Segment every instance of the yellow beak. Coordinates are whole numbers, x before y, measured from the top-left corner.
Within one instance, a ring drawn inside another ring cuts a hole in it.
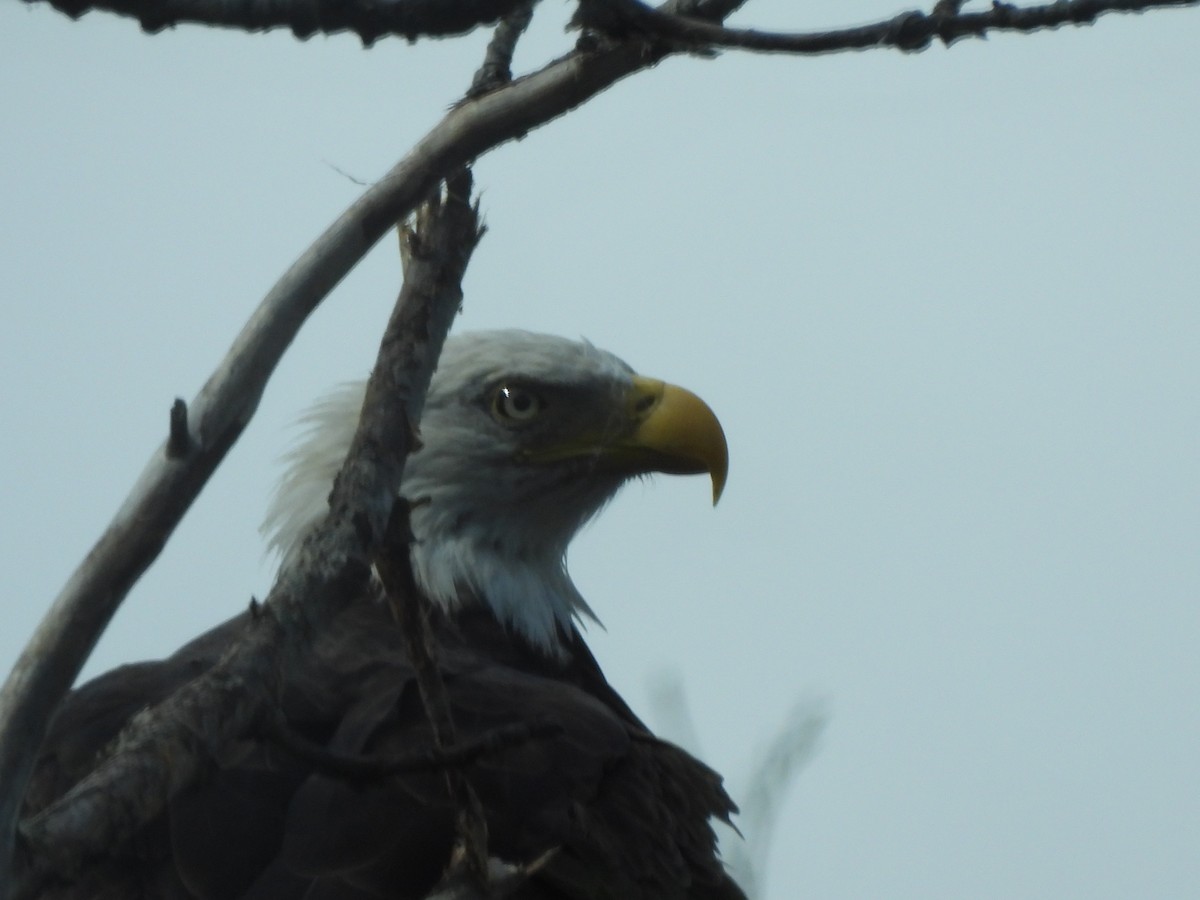
[[[673,474],[695,474],[706,472],[711,476],[714,506],[719,499],[726,483],[728,468],[728,449],[723,429],[710,407],[695,394],[683,388],[654,379],[636,376],[628,396],[628,413],[635,426],[627,438],[618,440],[605,451],[607,456],[626,459],[633,467]]]

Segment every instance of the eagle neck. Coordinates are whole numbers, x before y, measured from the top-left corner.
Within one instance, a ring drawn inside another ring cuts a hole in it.
[[[467,529],[455,534],[441,534],[435,539],[423,540],[421,515],[414,509],[413,528],[416,537],[411,556],[415,581],[428,598],[451,616],[469,606],[483,606],[501,625],[550,658],[561,659],[568,654],[565,643],[573,632],[575,620],[596,618],[572,581],[565,566],[565,547],[528,545],[509,533],[504,539],[473,534]]]

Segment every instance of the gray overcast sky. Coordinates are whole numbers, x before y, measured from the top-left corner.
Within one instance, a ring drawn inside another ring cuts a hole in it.
[[[1095,27],[970,42],[913,56],[881,51],[807,60],[727,54],[714,61],[673,59],[480,162],[476,174],[490,228],[469,273],[462,328],[516,325],[594,340],[642,370],[697,390],[722,416],[732,449],[730,484],[716,512],[699,478],[633,484],[572,549],[572,573],[606,624],[590,640],[612,682],[642,711],[655,672],[683,673],[707,758],[737,786],[751,757],[798,697],[816,697],[832,714],[819,754],[788,795],[773,850],[767,896],[783,898],[1193,898],[1200,895],[1200,482],[1199,131],[1200,10],[1105,18]],[[308,41],[186,28],[149,38],[128,21],[92,14],[79,21],[12,1],[0,4],[0,284],[6,320],[0,336],[1,563],[5,576],[0,665],[6,667],[164,435],[171,398],[192,396],[271,282],[361,190],[337,169],[367,181],[382,174],[466,86],[487,37],[361,49],[350,36]],[[258,417],[103,640],[87,673],[167,651],[266,592],[272,574],[256,530],[296,413],[334,383],[365,374],[397,285],[399,262],[389,239],[342,285],[310,323],[275,377]],[[752,0],[738,23],[796,29],[862,22],[897,11],[893,3]],[[517,62],[526,69],[569,45],[560,28],[571,7],[548,0]]]

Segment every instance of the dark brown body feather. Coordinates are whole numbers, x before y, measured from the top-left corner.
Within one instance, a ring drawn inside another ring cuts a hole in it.
[[[561,664],[534,652],[482,611],[434,621],[439,657],[460,739],[529,719],[548,720],[562,729],[556,735],[488,756],[465,770],[487,811],[492,855],[523,863],[559,847],[551,862],[514,896],[528,900],[675,898],[701,900],[743,897],[717,859],[709,817],[726,818],[734,810],[715,773],[677,747],[654,738],[607,683],[577,633],[569,638],[570,660]],[[46,896],[66,898],[121,898],[353,900],[423,898],[448,864],[456,817],[440,772],[409,774],[361,786],[319,773],[267,741],[247,740],[212,774],[173,800],[167,812],[135,839]],[[287,677],[282,705],[290,728],[312,741],[343,754],[400,757],[432,742],[401,634],[382,605],[360,604],[317,640],[314,652]],[[241,616],[200,637],[166,660],[121,667],[72,693],[53,722],[29,797],[30,813],[53,801],[89,770],[129,717],[207,669],[239,633]]]

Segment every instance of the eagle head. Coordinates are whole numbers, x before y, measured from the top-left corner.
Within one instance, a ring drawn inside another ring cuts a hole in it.
[[[486,604],[500,621],[545,654],[558,655],[576,617],[595,617],[568,576],[565,554],[572,537],[630,477],[653,473],[710,473],[715,504],[727,476],[727,448],[721,425],[707,405],[688,390],[640,376],[618,358],[585,342],[514,330],[468,333],[448,338],[430,386],[420,424],[421,448],[408,457],[401,492],[412,504],[412,566],[417,582],[429,599],[451,612],[467,604]],[[286,458],[287,466],[262,527],[273,549],[289,554],[327,511],[326,499],[356,426],[366,384],[348,384],[319,402],[303,419],[307,432]]]

